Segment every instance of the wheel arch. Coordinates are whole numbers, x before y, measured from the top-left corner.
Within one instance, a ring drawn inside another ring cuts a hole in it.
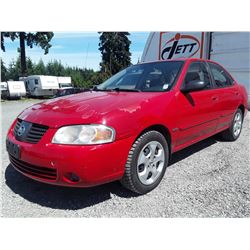
[[[245,110],[245,106],[242,104],[238,106],[238,110],[239,108],[242,112],[244,118]]]
[[[161,124],[155,124],[150,126],[149,126],[143,130],[141,132],[137,137],[136,139],[140,137],[143,134],[149,131],[153,131],[151,130],[157,131],[163,135],[166,139],[169,147],[169,155],[171,155],[172,150],[171,146],[172,144],[172,140],[171,135],[168,128],[165,126]]]

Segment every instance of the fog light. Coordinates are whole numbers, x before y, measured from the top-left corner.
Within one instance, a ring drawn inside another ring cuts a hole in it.
[[[65,178],[71,182],[75,182],[74,183],[81,181],[80,180],[79,176],[72,172],[68,172],[70,173],[66,173],[64,176]]]

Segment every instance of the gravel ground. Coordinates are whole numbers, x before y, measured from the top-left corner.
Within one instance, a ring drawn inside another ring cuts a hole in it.
[[[138,196],[122,188],[119,182],[112,183],[92,188],[84,189],[66,188],[47,185],[28,179],[17,172],[10,166],[5,147],[5,136],[12,121],[23,109],[38,101],[36,100],[28,100],[24,101],[9,101],[1,103],[2,107],[2,128],[3,132],[2,149],[2,217],[9,217],[250,217],[250,182],[249,133],[250,129],[248,113],[241,136],[235,143],[218,141],[214,138],[210,138],[194,145],[175,154],[160,185],[148,195]]]

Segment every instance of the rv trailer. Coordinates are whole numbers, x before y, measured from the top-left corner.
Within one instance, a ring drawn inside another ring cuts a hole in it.
[[[9,81],[5,82],[1,82],[1,94],[2,98],[12,99],[17,98],[19,99],[20,98],[26,95],[26,91],[25,86],[23,81]]]
[[[71,77],[69,77],[63,76],[65,77],[59,76],[61,77],[57,77],[58,82],[59,86],[60,89],[64,89],[73,88],[73,83],[72,85]]]
[[[6,96],[7,88],[7,82],[0,82],[0,88],[1,94],[1,98],[4,98]]]
[[[34,75],[33,75],[23,78],[21,78],[25,80],[25,85],[27,92],[29,96],[39,97],[54,96],[54,95],[59,87],[58,81],[56,76],[35,75]]]

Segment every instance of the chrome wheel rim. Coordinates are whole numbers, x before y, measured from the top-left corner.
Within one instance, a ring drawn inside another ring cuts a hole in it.
[[[148,143],[142,148],[142,149],[139,154],[137,162],[137,174],[140,181],[145,185],[150,185],[154,183],[158,179],[162,172],[164,167],[165,161],[165,155],[163,146],[157,141],[152,141]]]
[[[242,118],[241,113],[237,113],[235,116],[234,120],[233,131],[234,136],[236,137],[240,134],[242,126]]]

